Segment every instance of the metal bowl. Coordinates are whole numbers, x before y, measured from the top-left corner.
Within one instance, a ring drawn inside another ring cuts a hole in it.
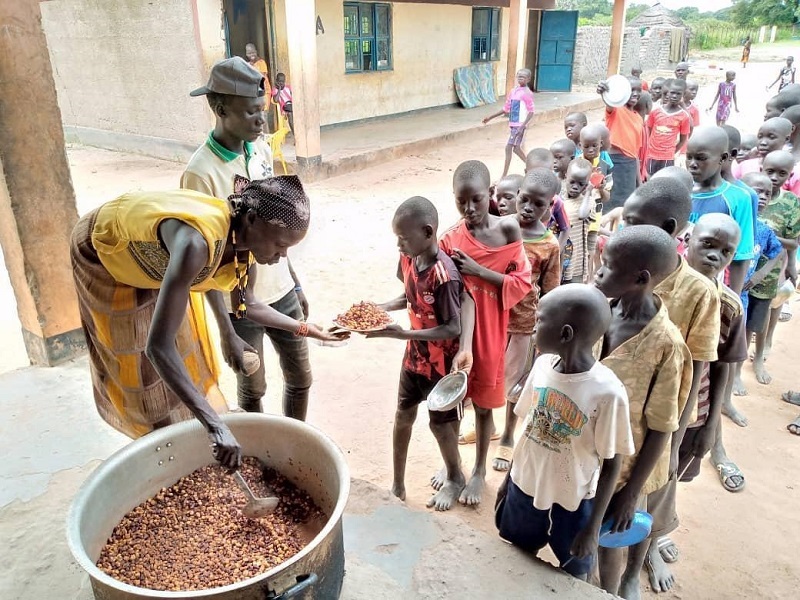
[[[468,376],[464,371],[457,371],[457,372],[449,374],[444,377],[436,384],[427,397],[427,402],[429,410],[442,412],[450,410],[456,407],[466,397]]]
[[[266,465],[278,471],[311,496],[329,519],[318,535],[294,557],[260,575],[231,585],[195,591],[171,592],[146,589],[126,584],[109,576],[96,566],[96,560],[116,525],[133,508],[196,469],[213,463],[207,436],[199,422],[192,420],[157,430],[133,442],[110,457],[90,475],[74,499],[68,516],[67,533],[68,545],[78,564],[89,574],[95,598],[99,600],[170,599],[260,600],[267,598],[339,598],[344,574],[344,557],[342,517],[349,493],[349,472],[342,452],[325,434],[300,421],[279,416],[249,413],[226,415],[222,417],[241,445],[245,455],[257,457]]]

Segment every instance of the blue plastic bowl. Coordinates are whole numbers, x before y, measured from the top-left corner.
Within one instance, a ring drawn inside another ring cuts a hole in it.
[[[617,548],[626,547],[638,544],[646,539],[649,535],[651,531],[653,522],[653,517],[648,513],[644,511],[636,511],[634,515],[631,527],[626,531],[615,533],[611,533],[611,529],[613,524],[611,520],[607,521],[601,526],[599,540],[599,546],[607,548]]]

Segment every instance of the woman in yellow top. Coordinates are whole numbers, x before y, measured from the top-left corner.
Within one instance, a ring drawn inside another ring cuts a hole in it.
[[[274,264],[305,236],[309,223],[309,201],[297,176],[285,176],[258,181],[236,181],[241,192],[225,201],[188,190],[165,192],[133,192],[115,199],[81,218],[72,233],[71,256],[82,321],[89,351],[95,401],[100,415],[118,430],[135,439],[157,428],[195,416],[208,432],[219,462],[232,469],[240,464],[241,448],[218,414],[228,408],[217,386],[217,373],[201,306],[188,311],[190,292],[204,292],[219,324],[224,359],[235,371],[243,371],[242,352],[249,347],[235,334],[221,293],[233,291],[238,314],[244,314],[249,264]],[[254,303],[250,307],[271,326],[324,339],[336,339],[333,335]]]

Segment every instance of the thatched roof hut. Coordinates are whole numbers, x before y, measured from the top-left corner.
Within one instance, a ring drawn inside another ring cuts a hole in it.
[[[644,28],[661,27],[686,28],[686,26],[683,22],[676,14],[662,6],[659,2],[639,15],[628,24],[628,27]]]

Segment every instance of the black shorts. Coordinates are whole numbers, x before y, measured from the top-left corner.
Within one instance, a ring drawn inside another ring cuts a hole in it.
[[[500,537],[527,552],[535,554],[549,544],[559,562],[559,566],[573,576],[580,576],[589,573],[594,562],[594,556],[582,558],[573,557],[570,552],[571,545],[579,532],[586,527],[590,519],[593,506],[593,499],[583,499],[576,511],[569,511],[557,504],[546,510],[541,510],[534,507],[532,497],[527,495],[509,477],[507,493],[496,508],[495,521]]]
[[[417,407],[421,403],[426,401],[429,393],[441,378],[437,375],[434,379],[403,369],[400,376],[398,396],[398,410],[406,410]],[[429,411],[429,418],[431,423],[447,423],[459,421],[463,414],[463,402],[457,407],[447,411]]]
[[[647,173],[650,177],[662,169],[670,166],[674,166],[674,160],[670,160],[648,159],[646,165],[647,169]]]
[[[760,333],[765,331],[768,323],[771,309],[771,299],[764,299],[755,297],[749,294],[747,313],[746,329],[751,332]]]

